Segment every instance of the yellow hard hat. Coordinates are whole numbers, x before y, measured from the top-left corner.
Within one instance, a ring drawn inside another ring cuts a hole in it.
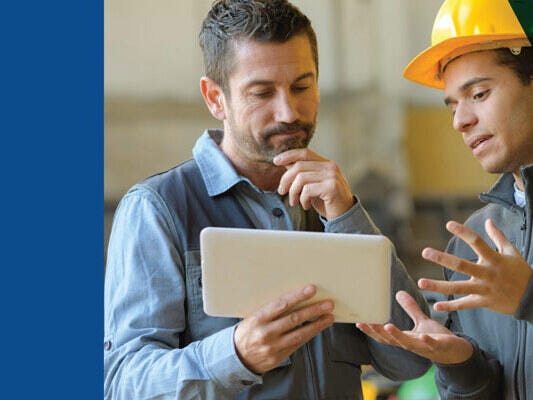
[[[458,56],[474,51],[487,50],[507,47],[511,49],[532,46],[508,0],[445,0],[440,9],[435,19],[432,31],[432,45],[414,58],[404,70],[403,77],[426,86],[443,89],[444,85],[441,74],[447,63]]]

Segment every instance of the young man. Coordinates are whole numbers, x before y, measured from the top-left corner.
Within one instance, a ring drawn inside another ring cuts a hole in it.
[[[448,301],[435,303],[435,309],[449,312],[448,330],[425,316],[407,294],[399,292],[396,299],[412,317],[416,328],[406,333],[391,324],[383,326],[360,324],[360,329],[380,342],[400,346],[432,360],[438,365],[436,379],[442,399],[533,399],[533,303],[533,245],[532,230],[533,190],[533,49],[530,42],[533,32],[526,32],[521,25],[533,27],[533,2],[516,2],[519,20],[508,0],[445,0],[433,26],[433,45],[410,63],[404,74],[407,78],[428,86],[444,89],[445,103],[453,112],[453,125],[486,172],[503,174],[490,191],[481,195],[481,199],[488,204],[473,214],[464,225],[451,221],[446,227],[455,237],[451,240],[445,253],[429,248],[423,250],[423,257],[444,266],[445,281],[420,279],[419,288],[450,295]]]
[[[220,226],[374,234],[379,232],[349,189],[349,185],[336,164],[306,148],[313,134],[319,105],[317,48],[315,34],[306,16],[285,0],[224,0],[215,2],[204,21],[200,36],[207,71],[200,84],[201,92],[212,115],[223,122],[224,130],[206,130],[193,149],[194,159],[139,183],[126,194],[117,209],[109,245],[105,287],[105,399],[315,399],[362,398],[360,377],[362,364],[371,364],[384,375],[397,380],[410,379],[425,372],[431,363],[418,355],[373,341],[357,330],[354,324],[333,324],[331,300],[316,302],[286,314],[287,310],[314,296],[316,290],[312,285],[281,296],[242,320],[210,317],[203,313],[198,233],[204,226]],[[392,257],[393,290],[407,289],[425,309],[425,302],[399,260]],[[399,306],[393,305],[391,320],[405,330],[413,326],[409,318]]]

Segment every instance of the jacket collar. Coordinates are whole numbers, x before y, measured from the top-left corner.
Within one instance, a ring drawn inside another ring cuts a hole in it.
[[[517,208],[517,207],[514,201],[514,178],[513,174],[509,172],[501,175],[500,177],[488,192],[481,193],[479,197],[483,201],[487,203],[491,202],[498,203],[511,208]],[[533,164],[531,164],[520,167],[520,171],[524,184],[524,188],[526,195],[526,199],[533,199]]]

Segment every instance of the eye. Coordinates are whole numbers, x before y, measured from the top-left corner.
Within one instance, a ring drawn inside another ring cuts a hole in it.
[[[309,86],[296,86],[291,89],[295,92],[303,92],[307,90],[308,88],[309,90]]]
[[[271,96],[272,94],[272,92],[270,91],[260,91],[258,92],[252,92],[252,96],[259,98],[267,98]]]
[[[478,101],[482,100],[488,95],[489,91],[490,90],[487,90],[483,91],[475,92],[472,97],[474,99],[472,100]]]

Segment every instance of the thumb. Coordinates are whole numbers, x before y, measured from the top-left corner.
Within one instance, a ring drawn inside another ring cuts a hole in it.
[[[418,304],[411,295],[410,295],[405,291],[398,291],[395,296],[397,301],[403,309],[413,321],[416,326],[419,322],[427,317],[420,308]]]

